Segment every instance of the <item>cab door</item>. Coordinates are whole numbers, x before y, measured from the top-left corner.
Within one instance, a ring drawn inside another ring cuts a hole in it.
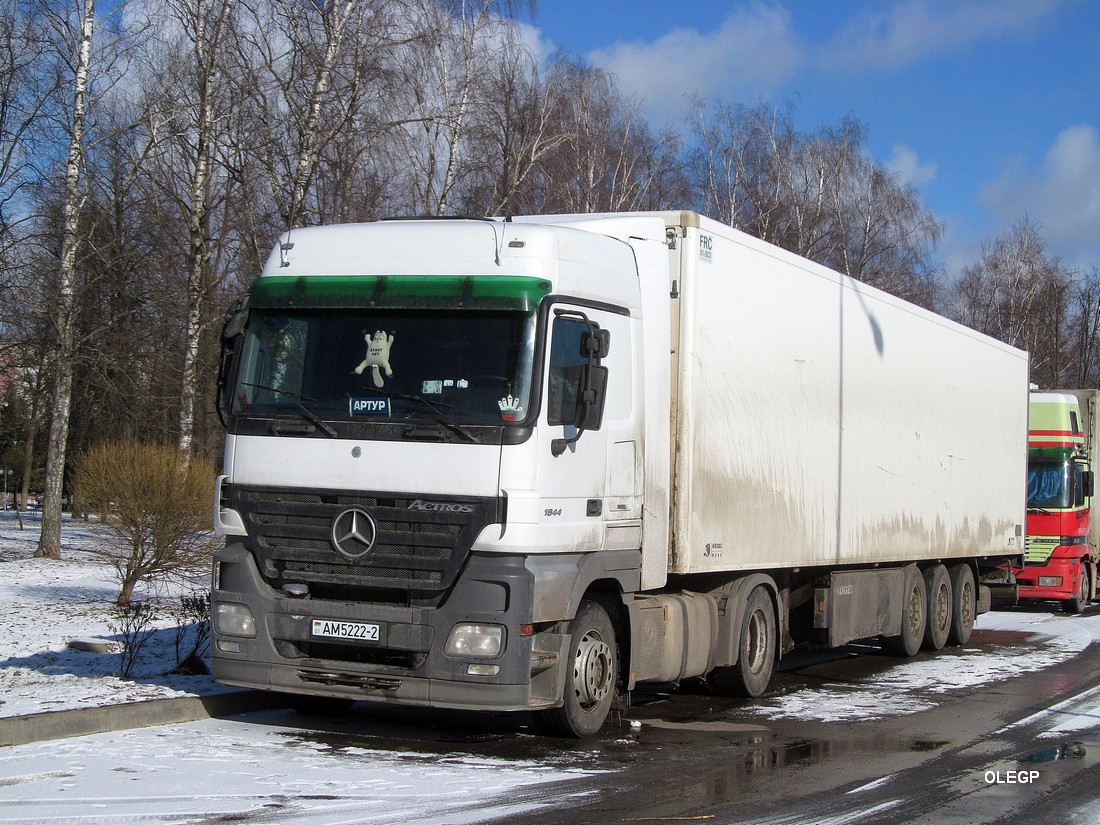
[[[550,310],[543,374],[543,402],[537,429],[538,488],[540,492],[540,531],[546,549],[567,552],[595,550],[607,548],[607,527],[641,518],[641,474],[632,368],[634,344],[632,320],[626,312],[560,303]],[[585,409],[585,394],[595,394],[600,409]],[[599,355],[591,357],[594,345]],[[618,533],[612,533],[618,546]]]

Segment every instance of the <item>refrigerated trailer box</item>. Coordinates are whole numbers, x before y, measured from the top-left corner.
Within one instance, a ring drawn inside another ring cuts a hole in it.
[[[222,381],[227,432],[224,474],[218,481],[217,525],[228,541],[215,560],[213,672],[227,683],[346,703],[356,699],[449,707],[530,710],[550,731],[593,734],[638,683],[706,676],[717,690],[756,696],[765,690],[775,661],[799,640],[837,645],[874,636],[902,655],[964,641],[988,598],[987,582],[1007,589],[1023,548],[1029,366],[1026,353],[690,211],[478,220],[407,220],[293,230],[281,239],[251,291],[248,306],[228,316]]]

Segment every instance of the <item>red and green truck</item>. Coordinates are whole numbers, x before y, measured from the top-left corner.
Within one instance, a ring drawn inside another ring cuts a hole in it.
[[[1015,570],[1020,599],[1061,601],[1068,612],[1081,613],[1095,596],[1098,524],[1092,517],[1094,477],[1090,462],[1096,439],[1098,390],[1057,390],[1031,393],[1029,411],[1028,486],[1024,567]]]

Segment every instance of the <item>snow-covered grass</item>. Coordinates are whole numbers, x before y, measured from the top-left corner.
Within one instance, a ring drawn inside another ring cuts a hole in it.
[[[134,597],[158,602],[162,609],[150,626],[153,630],[129,679],[120,678],[119,623],[113,606],[119,590],[116,573],[107,553],[108,536],[97,524],[65,519],[62,529],[62,561],[33,558],[41,530],[37,518],[24,516],[22,530],[11,511],[0,513],[0,601],[4,606],[3,631],[0,635],[0,716],[14,716],[46,711],[90,707],[159,698],[201,695],[227,690],[208,677],[167,673],[176,665],[176,635],[182,621],[168,614],[179,605],[180,596],[208,592],[209,571],[197,571],[191,580],[178,580],[140,588]],[[68,647],[73,640],[115,642],[113,652],[88,652]]]

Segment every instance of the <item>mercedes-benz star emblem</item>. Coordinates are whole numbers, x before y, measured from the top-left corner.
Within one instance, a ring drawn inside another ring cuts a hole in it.
[[[349,559],[357,559],[368,553],[375,543],[377,530],[374,520],[366,511],[358,508],[350,508],[340,513],[332,522],[331,541],[335,550]]]

